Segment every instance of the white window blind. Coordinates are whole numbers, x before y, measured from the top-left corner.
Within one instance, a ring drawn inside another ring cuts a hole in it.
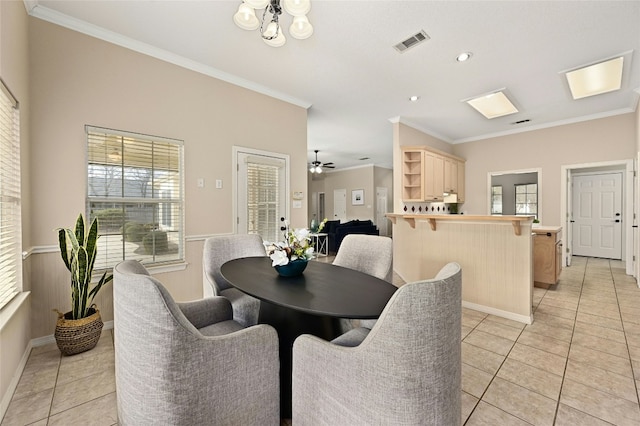
[[[96,269],[110,268],[123,259],[135,259],[147,264],[171,263],[184,260],[183,215],[184,208],[183,185],[183,142],[175,140],[87,126],[88,180],[87,210],[91,221],[97,217],[99,221],[99,235]]]
[[[279,170],[281,166],[253,162],[249,159],[247,162],[247,197],[248,233],[256,233],[262,236],[266,241],[277,241],[280,233],[279,201]]]
[[[21,223],[20,148],[19,114],[18,103],[4,83],[0,80],[0,147],[0,309],[8,303],[22,288]]]

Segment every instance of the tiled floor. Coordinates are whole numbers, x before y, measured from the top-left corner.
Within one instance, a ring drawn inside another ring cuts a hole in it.
[[[640,292],[633,278],[626,276],[622,262],[574,257],[573,265],[563,270],[559,284],[548,290],[534,289],[535,323],[529,326],[463,308],[462,345],[462,416],[464,425],[640,425],[639,393],[640,379]],[[117,423],[112,332],[104,332],[97,347],[87,353],[62,358],[55,345],[34,348],[2,425],[111,425]]]

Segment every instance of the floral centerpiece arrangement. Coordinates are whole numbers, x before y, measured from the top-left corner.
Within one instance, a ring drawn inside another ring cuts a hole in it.
[[[282,224],[281,229],[284,234],[284,242],[265,243],[267,252],[272,261],[272,266],[274,266],[279,273],[283,274],[279,268],[293,263],[304,264],[306,267],[306,262],[314,257],[314,248],[312,243],[309,229],[304,228],[290,229],[288,221],[281,217]],[[317,232],[320,232],[328,219],[325,218],[320,224]],[[299,273],[305,268],[301,265]]]

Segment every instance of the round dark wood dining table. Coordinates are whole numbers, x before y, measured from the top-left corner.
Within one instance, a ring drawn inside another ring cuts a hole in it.
[[[228,283],[243,292],[261,300],[259,322],[272,325],[278,331],[280,356],[281,418],[291,418],[291,372],[292,348],[295,338],[302,334],[312,334],[327,340],[331,340],[341,334],[340,318],[365,319],[377,319],[397,288],[385,281],[361,272],[323,262],[310,261],[302,275],[294,277],[280,277],[272,266],[271,261],[268,257],[247,257],[232,260],[222,265],[220,274]]]

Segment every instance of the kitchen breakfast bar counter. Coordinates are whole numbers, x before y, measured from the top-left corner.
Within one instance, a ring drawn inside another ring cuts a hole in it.
[[[431,278],[448,262],[456,261],[462,266],[462,306],[528,324],[533,322],[532,302],[533,292],[533,271],[532,216],[431,215],[427,214],[386,214],[393,224],[393,250],[394,270],[404,281],[409,282]]]

